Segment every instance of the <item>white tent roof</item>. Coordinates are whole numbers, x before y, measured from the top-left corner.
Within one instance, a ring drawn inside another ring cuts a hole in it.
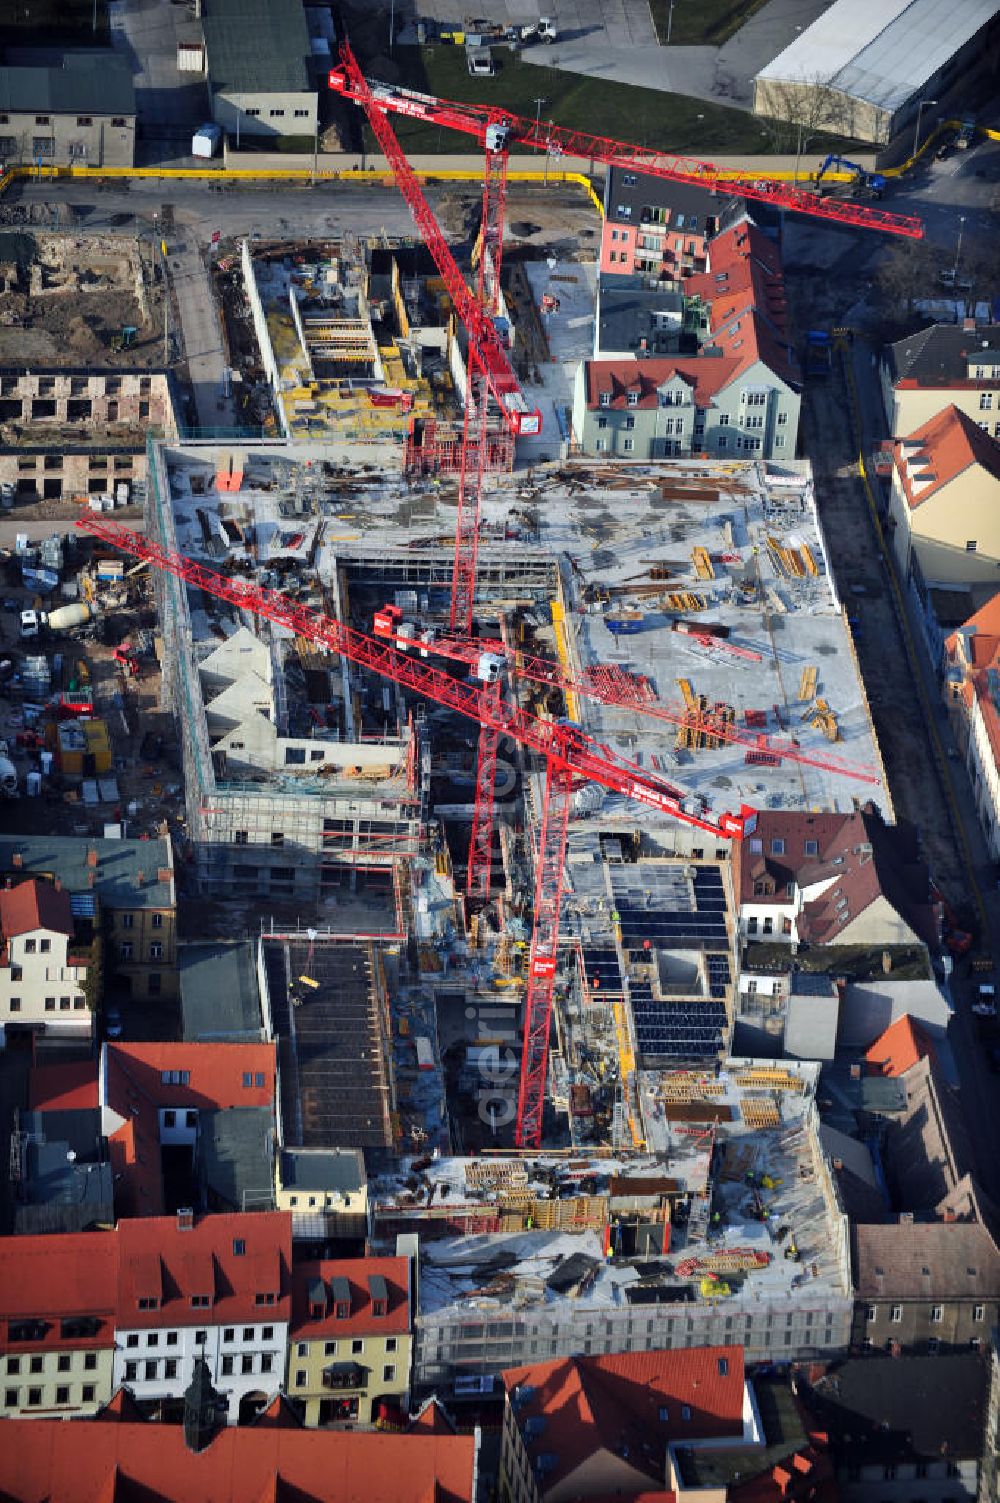
[[[759,79],[780,82],[821,82],[892,113],[918,92],[937,71],[998,12],[994,0],[880,0],[835,0],[834,4],[757,75]]]

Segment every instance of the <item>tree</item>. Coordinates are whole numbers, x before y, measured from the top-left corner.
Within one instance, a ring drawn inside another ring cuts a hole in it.
[[[796,153],[796,166],[817,135],[824,134],[852,137],[856,134],[856,102],[818,74],[800,80],[756,79],[753,110],[762,120],[777,149]]]

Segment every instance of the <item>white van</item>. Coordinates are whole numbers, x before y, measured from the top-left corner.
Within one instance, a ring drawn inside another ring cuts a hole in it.
[[[468,72],[472,76],[494,76],[497,70],[489,47],[480,49],[470,49],[467,53]]]

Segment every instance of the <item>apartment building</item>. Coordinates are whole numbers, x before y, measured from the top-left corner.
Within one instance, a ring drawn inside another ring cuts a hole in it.
[[[927,585],[995,584],[1000,563],[1000,441],[953,404],[890,446],[892,459],[889,517],[892,545],[901,578],[913,576]]]
[[[742,213],[743,200],[722,198],[706,189],[611,166],[606,175],[600,262],[600,274],[641,276],[647,285],[667,281],[679,282],[688,274],[705,269],[709,242],[728,221]]]
[[[9,1043],[12,1036],[25,1033],[72,1041],[87,1041],[92,1033],[92,1015],[85,988],[91,954],[74,951],[75,925],[69,894],[57,883],[28,879],[0,891],[0,930],[4,947],[0,955],[0,1042]]]
[[[69,897],[73,914],[101,934],[104,941],[103,964],[107,989],[136,998],[171,997],[177,993],[176,950],[176,894],[171,840],[95,839],[60,836],[0,836],[0,877],[15,884],[30,875],[54,884],[58,880]]]
[[[888,825],[873,804],[849,814],[814,814],[803,811],[760,811],[753,833],[734,844],[734,882],[738,896],[740,932],[744,939],[807,946],[862,944],[876,946],[915,944],[936,947],[939,924],[931,901],[929,871],[920,853],[916,829],[905,825]]]
[[[573,437],[583,452],[644,460],[696,454],[757,455],[766,458],[795,458],[802,376],[791,341],[779,251],[751,220],[744,219],[711,241],[708,270],[685,277],[683,324],[697,330],[702,347],[695,355],[581,361],[574,388]]]
[[[406,1410],[409,1388],[412,1312],[410,1259],[403,1257],[354,1260],[313,1260],[297,1264],[294,1271],[287,1394],[304,1404],[305,1424],[312,1426],[354,1422],[375,1423],[387,1412],[398,1416]]]
[[[113,1232],[88,1232],[0,1238],[0,1419],[90,1417],[109,1401],[113,1390],[114,1325],[117,1300],[118,1239]]]
[[[1000,860],[1000,595],[996,595],[946,640],[945,697],[959,746],[964,750],[967,770],[973,786],[977,812],[993,859]]]
[[[959,324],[933,324],[885,348],[879,361],[879,374],[884,408],[890,434],[897,439],[910,434],[949,407],[955,407],[992,436],[1000,439],[1000,324],[976,325],[972,319]]]
[[[283,1213],[240,1214],[199,1217],[181,1210],[175,1216],[121,1221],[117,1230],[119,1249],[113,1386],[125,1385],[145,1413],[178,1418],[184,1392],[192,1380],[196,1358],[204,1358],[213,1384],[226,1401],[229,1424],[254,1416],[282,1386],[286,1367],[288,1330],[291,1313],[291,1220]]]

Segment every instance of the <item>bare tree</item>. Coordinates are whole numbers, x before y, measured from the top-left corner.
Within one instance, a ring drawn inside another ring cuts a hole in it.
[[[777,148],[795,152],[797,171],[799,162],[817,136],[824,133],[851,137],[856,131],[856,102],[841,91],[834,88],[820,74],[799,80],[758,79],[755,84],[754,111],[763,121]]]

